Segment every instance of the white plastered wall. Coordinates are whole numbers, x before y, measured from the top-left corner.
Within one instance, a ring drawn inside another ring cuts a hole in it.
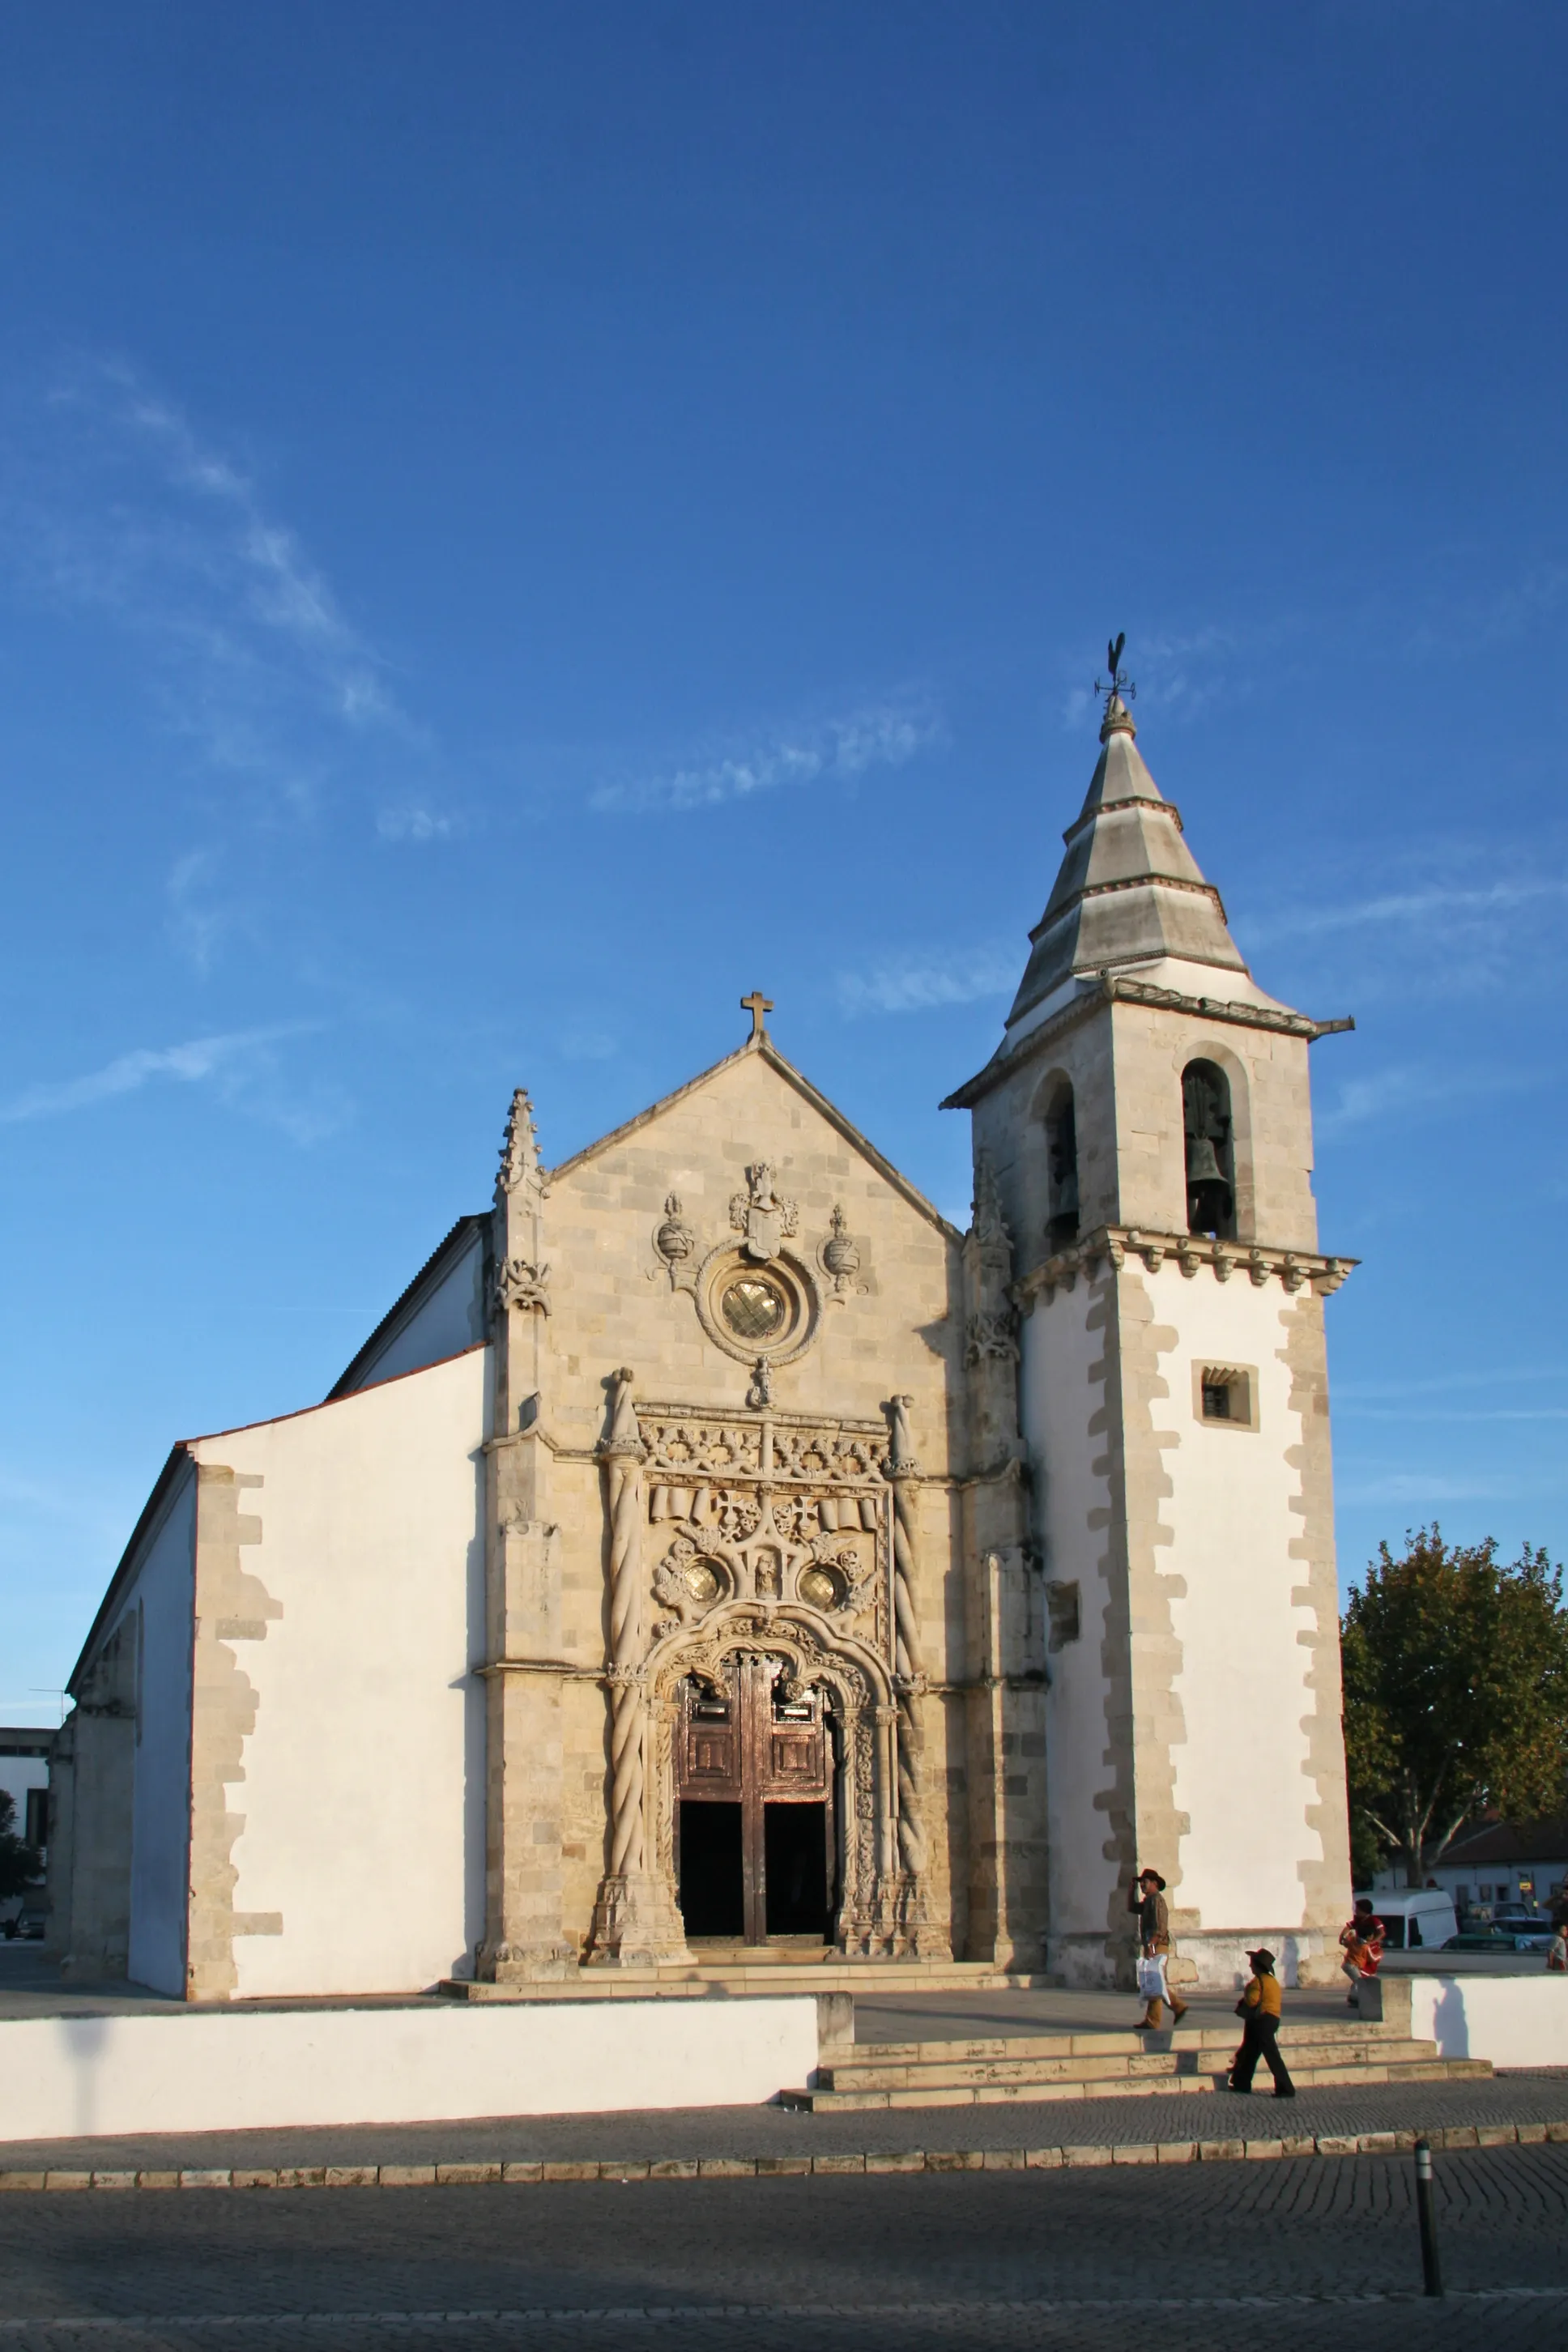
[[[137,1671],[130,1937],[127,1966],[131,1979],[178,1997],[185,1987],[185,1906],[189,1834],[191,1670],[195,1477],[187,1464],[149,1536],[119,1623],[128,1615],[137,1619]]]
[[[227,1805],[245,1821],[233,1847],[235,1914],[281,1918],[281,1933],[242,1933],[235,1941],[238,1996],[409,1990],[461,1969],[483,1931],[484,1689],[469,1666],[481,1654],[483,1619],[482,1499],[489,1351],[483,1347],[296,1416],[197,1442],[197,1458],[263,1483],[244,1492],[245,1509],[260,1518],[261,1541],[243,1551],[244,1567],[280,1608],[261,1639],[235,1643],[236,1660],[256,1691],[256,1718]]]
[[[478,1234],[439,1283],[406,1319],[387,1339],[383,1348],[356,1376],[355,1391],[456,1355],[485,1339],[484,1303],[481,1296],[483,1245]]]
[[[491,2116],[763,2104],[784,2086],[811,2080],[820,2055],[816,2000],[801,1996],[736,2000],[594,2001],[535,2005],[437,2003],[422,2007],[183,2011],[163,2014],[0,2020],[0,2061],[7,2133],[31,2139],[443,2121]]]
[[[1306,1776],[1311,1652],[1298,1637],[1313,1630],[1313,1612],[1291,1600],[1307,1571],[1289,1549],[1304,1525],[1291,1505],[1300,1491],[1300,1474],[1287,1457],[1302,1441],[1300,1415],[1289,1409],[1290,1373],[1281,1360],[1284,1297],[1275,1282],[1256,1289],[1239,1270],[1221,1286],[1205,1267],[1191,1280],[1170,1260],[1148,1280],[1156,1324],[1180,1333],[1175,1349],[1160,1359],[1167,1393],[1151,1401],[1154,1427],[1178,1440],[1162,1450],[1173,1490],[1160,1510],[1175,1540],[1161,1551],[1161,1574],[1184,1579],[1185,1593],[1172,1601],[1172,1624],[1182,1655],[1174,1686],[1187,1737],[1173,1751],[1175,1805],[1192,1823],[1181,1844],[1180,1908],[1198,1911],[1205,1932],[1290,1927],[1303,1924],[1302,1861],[1321,1861],[1321,1839],[1305,1817],[1317,1790]],[[1251,1367],[1257,1385],[1257,1429],[1204,1424],[1195,1415],[1194,1363]]]
[[[1102,1427],[1090,1428],[1104,1404],[1103,1377],[1090,1378],[1106,1355],[1106,1334],[1085,1328],[1091,1294],[1082,1282],[1037,1303],[1022,1326],[1021,1417],[1036,1484],[1037,1525],[1044,1542],[1046,1580],[1079,1584],[1081,1635],[1050,1654],[1047,1720],[1051,1934],[1104,1934],[1117,1885],[1118,1864],[1104,1853],[1110,1824],[1095,1800],[1106,1784],[1107,1711],[1111,1696],[1103,1658],[1110,1590],[1101,1563],[1108,1541],[1104,1517],[1110,1500],[1110,1480],[1096,1464],[1107,1443]]]

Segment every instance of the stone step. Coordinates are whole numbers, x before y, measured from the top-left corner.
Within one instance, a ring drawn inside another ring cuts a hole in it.
[[[941,2088],[990,2084],[1192,2076],[1226,2066],[1239,2037],[1233,2032],[1217,2044],[1199,2048],[1109,2050],[1103,2046],[1058,2054],[1015,2054],[1003,2058],[968,2059],[946,2054],[919,2062],[900,2062],[884,2053],[836,2061],[820,2070],[824,2086],[840,2092]],[[1360,2039],[1343,2043],[1282,2037],[1280,2045],[1293,2072],[1297,2063],[1355,2071],[1370,2065],[1402,2066],[1436,2059],[1436,2046],[1429,2041]]]
[[[938,2086],[924,2084],[906,2088],[840,2090],[825,2087],[782,2093],[782,2105],[815,2113],[866,2112],[1008,2104],[1071,2103],[1100,2098],[1223,2094],[1226,2084],[1223,2070],[1206,2068],[1197,2073],[1054,2080],[1049,2082]],[[1292,2078],[1299,2089],[1484,2078],[1493,2072],[1488,2062],[1432,2057],[1415,2062],[1312,2065],[1288,2059]]]
[[[665,1964],[654,1969],[581,1967],[560,1979],[506,1985],[457,1979],[442,1980],[437,1989],[444,1996],[468,2002],[536,2002],[705,1996],[714,1988],[735,1994],[769,1994],[845,1992],[865,1997],[879,1993],[963,1992],[1053,1990],[1059,1980],[1046,1974],[1006,1973],[984,1963],[847,1959],[836,1952],[819,1963],[752,1959],[733,1963]]]
[[[1000,2037],[976,2037],[913,2042],[880,2042],[858,2045],[865,2057],[845,2063],[913,2063],[994,2061],[1019,2058],[1137,2053],[1173,2049],[1180,2052],[1233,2049],[1239,2037],[1239,2021],[1150,2032],[1106,2030]],[[1284,2027],[1281,2042],[1289,2049],[1318,2042],[1338,2047],[1390,2046],[1405,2039],[1398,2026],[1345,2020],[1291,2020]]]

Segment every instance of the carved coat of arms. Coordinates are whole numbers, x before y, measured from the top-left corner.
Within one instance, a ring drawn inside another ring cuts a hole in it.
[[[733,1194],[730,1205],[731,1226],[746,1236],[742,1244],[745,1255],[763,1263],[777,1255],[782,1238],[796,1234],[799,1212],[795,1201],[776,1194],[773,1188],[773,1169],[768,1162],[747,1167],[749,1192]]]

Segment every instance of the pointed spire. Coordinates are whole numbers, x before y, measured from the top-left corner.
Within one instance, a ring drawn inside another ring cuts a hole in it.
[[[1219,892],[1207,882],[1184,839],[1180,811],[1163,796],[1136,746],[1136,731],[1118,674],[1109,690],[1100,737],[1101,751],[1079,816],[1063,836],[1067,849],[1044,915],[1031,933],[1032,955],[1008,1018],[1009,1027],[1071,977],[1173,959],[1247,973],[1246,962],[1228,931]]]
[[[531,1184],[542,1191],[542,1173],[530,1097],[525,1090],[518,1088],[512,1097],[502,1144],[496,1189],[498,1203],[505,1196]]]

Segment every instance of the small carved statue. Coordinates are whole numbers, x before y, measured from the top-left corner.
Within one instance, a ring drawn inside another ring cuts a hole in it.
[[[892,1396],[885,1409],[889,1416],[890,1438],[888,1469],[890,1475],[919,1470],[909,1425],[909,1412],[914,1400],[909,1393]]]

